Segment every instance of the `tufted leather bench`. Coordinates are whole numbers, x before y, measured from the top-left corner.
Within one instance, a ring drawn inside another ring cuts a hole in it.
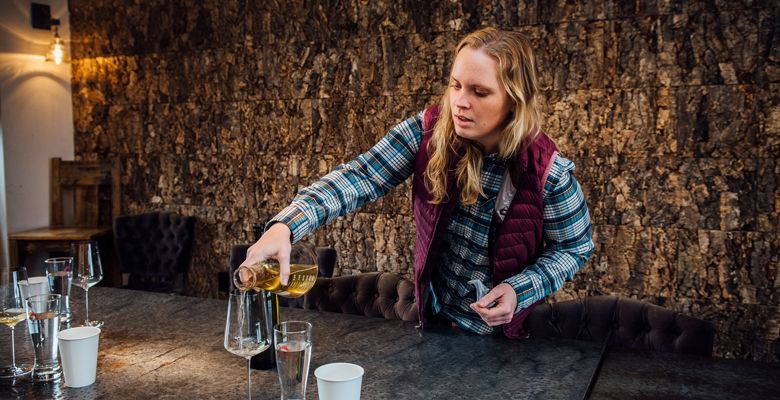
[[[663,352],[670,352],[711,356],[715,332],[713,326],[708,322],[681,314],[665,308],[632,299],[610,296],[594,296],[582,299],[553,303],[543,304],[535,308],[526,320],[524,327],[532,337],[548,337],[567,338],[602,342],[606,338],[611,330],[615,331],[612,344],[622,347]]]
[[[318,278],[314,287],[305,295],[304,308],[332,312],[336,312],[409,321],[418,321],[418,316],[414,296],[414,288],[411,282],[393,273],[382,273],[378,272],[332,278]]]
[[[609,296],[595,296],[584,299],[544,304],[535,308],[525,321],[525,329],[532,337],[547,338],[565,338],[603,342],[611,330],[616,331],[611,343],[617,346],[654,351],[684,353],[711,356],[715,330],[710,323],[657,306],[631,299]],[[319,278],[312,289],[305,297],[304,308],[409,321],[418,321],[418,315],[415,303],[413,283],[393,273],[365,273],[358,275],[329,278]]]
[[[132,289],[162,292],[173,292],[176,288],[176,276],[180,274],[185,277],[190,264],[195,233],[196,218],[191,216],[182,216],[169,212],[154,212],[136,215],[115,217],[113,224],[116,250],[123,272],[130,274],[128,288]]]

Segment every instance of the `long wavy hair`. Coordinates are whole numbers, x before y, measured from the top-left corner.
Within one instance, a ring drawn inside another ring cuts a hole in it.
[[[514,104],[501,135],[498,151],[500,157],[506,159],[513,157],[520,149],[538,135],[541,122],[541,114],[538,103],[539,88],[537,78],[536,60],[529,40],[521,33],[488,28],[471,33],[461,40],[455,51],[455,56],[465,47],[482,50],[496,60],[499,78],[510,99]],[[483,156],[482,146],[477,142],[456,136],[449,98],[450,89],[448,86],[441,98],[441,112],[428,145],[429,162],[424,172],[426,186],[432,195],[431,204],[439,204],[447,200],[447,177],[450,172],[450,157],[459,152],[463,154],[454,167],[457,185],[460,189],[460,201],[464,204],[474,204],[480,195],[484,195],[480,182]]]

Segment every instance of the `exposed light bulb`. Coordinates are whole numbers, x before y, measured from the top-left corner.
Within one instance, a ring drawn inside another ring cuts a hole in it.
[[[55,25],[54,30],[54,35],[50,44],[50,49],[46,56],[46,61],[51,61],[58,65],[67,59],[63,41],[58,33],[58,29]]]

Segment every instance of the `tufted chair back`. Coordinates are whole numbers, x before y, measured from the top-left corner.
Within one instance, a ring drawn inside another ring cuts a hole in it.
[[[113,224],[116,250],[123,272],[130,274],[128,288],[133,289],[166,292],[173,292],[176,288],[176,278],[178,274],[185,278],[190,264],[195,233],[196,218],[191,216],[182,216],[169,212],[154,212],[136,215],[116,217]]]
[[[525,322],[524,328],[533,337],[548,337],[567,338],[594,341],[603,341],[612,329],[616,331],[612,343],[618,346],[645,350],[681,353],[711,356],[715,332],[713,326],[708,322],[681,314],[665,308],[632,299],[609,296],[595,296],[582,299],[555,303],[542,304],[534,309]]]
[[[318,278],[316,283],[312,290],[305,295],[304,308],[332,312],[337,312],[408,321],[418,321],[418,315],[414,297],[414,288],[411,282],[393,273],[383,273],[378,272],[332,278]]]

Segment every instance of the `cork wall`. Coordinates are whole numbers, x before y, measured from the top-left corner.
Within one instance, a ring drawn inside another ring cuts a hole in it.
[[[264,222],[287,204],[299,188],[370,147],[394,124],[436,101],[445,87],[454,44],[470,30],[489,25],[523,32],[532,40],[540,58],[546,129],[564,154],[578,165],[576,174],[589,200],[597,251],[585,267],[554,299],[562,300],[604,293],[633,297],[712,321],[717,328],[716,355],[774,361],[773,349],[780,335],[780,276],[778,272],[780,180],[780,3],[768,0],[716,1],[569,1],[513,0],[396,2],[344,0],[71,1],[73,101],[76,155],[85,159],[120,157],[124,175],[123,209],[127,214],[162,209],[198,216],[197,242],[187,292],[201,296],[216,296],[216,273],[227,269],[230,245],[251,241],[253,225]],[[340,257],[336,275],[387,270],[410,276],[415,236],[407,181],[383,199],[331,224],[309,240],[337,248]]]

